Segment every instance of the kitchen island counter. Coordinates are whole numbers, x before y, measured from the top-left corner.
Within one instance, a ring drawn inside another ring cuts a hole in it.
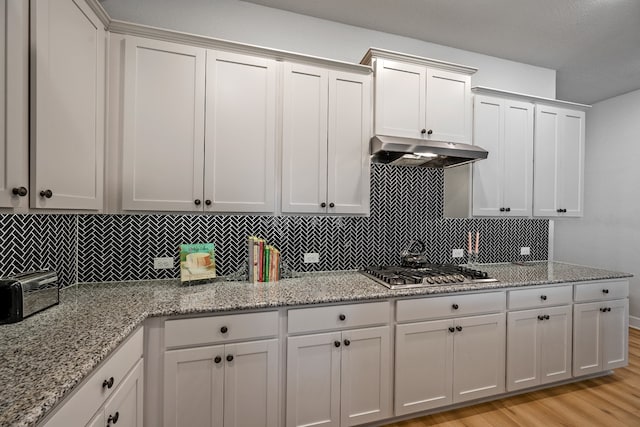
[[[354,271],[305,274],[298,278],[286,279],[274,283],[218,282],[188,286],[176,280],[169,280],[75,285],[61,291],[61,304],[13,325],[0,325],[0,359],[4,361],[0,368],[0,426],[34,426],[41,420],[84,379],[148,317],[168,316],[264,309],[315,304],[387,299],[402,297],[440,295],[455,292],[469,292],[630,277],[629,274],[554,262],[537,262],[524,266],[509,264],[488,264],[477,267],[500,281],[491,283],[444,285],[393,291]]]

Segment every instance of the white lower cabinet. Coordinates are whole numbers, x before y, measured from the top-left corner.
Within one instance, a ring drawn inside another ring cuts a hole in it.
[[[512,391],[571,378],[572,310],[570,305],[556,307],[518,311],[507,313],[507,390]]]
[[[396,325],[395,415],[402,415],[501,393],[504,389],[504,381],[505,317],[505,313]]]
[[[272,426],[277,425],[278,401],[278,339],[265,340],[166,351],[164,365],[164,427],[198,426],[205,427],[212,426],[229,427]]]
[[[580,376],[600,372],[628,365],[628,298],[609,301],[601,301],[574,305],[574,342],[573,375]]]
[[[288,337],[287,364],[287,397],[286,426],[351,426],[384,419],[390,416],[391,368],[390,358],[389,327],[384,326],[293,337]]]
[[[127,377],[116,391],[104,405],[104,411],[102,420],[104,425],[104,420],[108,426],[117,424],[118,427],[143,427],[143,361],[141,360]]]

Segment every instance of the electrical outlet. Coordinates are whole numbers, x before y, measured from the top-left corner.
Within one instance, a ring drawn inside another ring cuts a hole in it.
[[[319,253],[304,253],[304,263],[319,263]]]
[[[173,268],[173,264],[174,262],[172,257],[158,257],[154,258],[154,269],[169,269]]]
[[[464,250],[462,249],[453,249],[452,252],[452,257],[455,258],[460,258],[464,257]]]
[[[531,252],[530,247],[521,247],[520,250],[520,255],[527,256],[525,255],[530,255]]]

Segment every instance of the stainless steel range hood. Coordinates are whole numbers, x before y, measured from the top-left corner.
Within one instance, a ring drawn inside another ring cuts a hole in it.
[[[461,165],[487,158],[488,152],[480,147],[462,143],[456,143],[390,136],[376,135],[370,140],[370,150],[373,162],[405,166],[416,166],[438,168],[447,168]]]

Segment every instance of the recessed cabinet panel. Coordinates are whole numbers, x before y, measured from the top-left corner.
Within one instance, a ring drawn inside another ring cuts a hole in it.
[[[440,141],[469,143],[471,139],[471,105],[470,76],[447,71],[429,68],[426,75],[427,80],[426,107],[426,139],[430,139]]]
[[[598,302],[593,303],[581,304],[574,305],[574,323],[573,376],[579,376],[598,372],[602,370],[601,353],[600,349],[603,345],[601,322],[600,318],[602,314],[601,309],[605,304]]]
[[[544,310],[544,314],[549,317],[542,321],[540,356],[540,371],[541,383],[548,383],[562,380],[570,378],[572,374],[571,364],[572,322],[572,312],[571,307],[566,306],[562,306]]]
[[[529,103],[507,100],[505,104],[504,115],[504,173],[503,177],[504,187],[504,206],[510,210],[506,213],[510,216],[530,216],[532,211],[533,161],[533,106]]]
[[[480,146],[489,152],[488,158],[473,164],[473,216],[496,216],[500,214],[500,208],[504,206],[503,201],[503,169],[505,153],[503,149],[504,119],[503,109],[504,101],[496,98],[485,97],[477,95],[475,99],[474,110],[474,144]]]
[[[296,337],[289,337],[287,344],[287,376],[286,423],[287,427],[308,426],[327,426],[336,427],[340,426],[340,376],[341,332],[328,333]]]
[[[23,192],[29,190],[28,163],[28,80],[29,72],[28,67],[29,45],[29,3],[24,0],[1,0],[0,5],[0,207],[27,208],[29,199],[28,194]],[[14,194],[13,189],[20,190],[19,194]]]
[[[282,212],[319,213],[326,211],[327,199],[326,169],[327,161],[328,71],[320,68],[289,63],[284,64],[284,114],[283,123]]]
[[[578,111],[574,112],[564,111],[563,116],[564,123],[562,144],[558,145],[558,149],[560,160],[559,165],[559,191],[562,208],[567,210],[563,215],[570,216],[582,216],[584,147],[585,134],[584,112]]]
[[[205,57],[204,49],[164,42],[130,37],[125,40],[125,58],[123,136],[123,210],[202,211],[203,204],[194,202],[201,199],[203,192]]]
[[[208,347],[167,351],[164,357],[164,427],[198,426],[207,427],[223,427],[223,413],[224,373],[225,365],[223,345]],[[216,357],[220,357],[220,361],[216,362]]]
[[[103,202],[105,61],[106,36],[103,25],[84,1],[65,0],[57,1],[32,1],[32,42],[34,54],[31,59],[31,207],[101,210]]]
[[[140,360],[110,399],[105,403],[104,410],[104,415],[108,425],[115,425],[125,427],[143,427],[143,361]]]
[[[539,315],[537,310],[528,310],[508,313],[507,318],[507,375],[506,382],[508,391],[512,391],[537,385],[540,383],[540,375],[539,371],[540,363],[540,337],[539,330],[541,321],[536,317]]]
[[[205,199],[213,203],[205,205],[205,210],[215,211],[270,212],[274,211],[275,172],[276,76],[274,60],[213,51],[207,50],[205,182]]]
[[[377,59],[375,65],[376,76],[375,81],[377,98],[375,112],[375,134],[390,135],[416,138],[421,137],[421,130],[425,128],[425,109],[426,81],[427,75],[425,66],[409,64],[383,59]]]
[[[343,342],[341,362],[341,426],[349,426],[361,424],[386,418],[391,415],[390,400],[391,387],[390,374],[390,357],[389,326],[383,327],[343,331],[342,336]]]
[[[603,370],[609,370],[628,365],[628,330],[629,326],[628,321],[628,299],[614,301],[608,302],[604,305],[612,310],[606,312],[602,317],[603,349],[602,361],[603,363]]]
[[[334,207],[329,209],[330,213],[360,214],[368,212],[369,202],[370,165],[368,152],[369,148],[371,107],[371,95],[370,76],[351,73],[329,72],[328,165],[327,169],[328,191],[327,198],[329,205],[333,202]]]

